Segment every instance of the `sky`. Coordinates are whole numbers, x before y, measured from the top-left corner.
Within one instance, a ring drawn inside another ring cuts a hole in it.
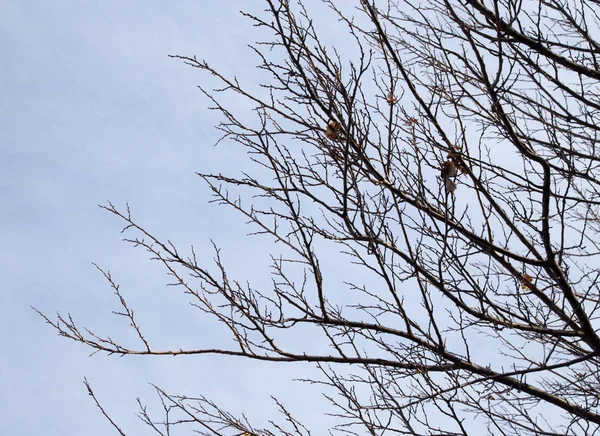
[[[121,308],[95,263],[112,274],[150,342],[163,349],[229,344],[229,338],[199,315],[176,288],[166,286],[169,280],[160,264],[150,262],[148,253],[123,242],[122,222],[97,206],[110,201],[122,210],[129,203],[134,218],[154,234],[184,248],[193,244],[200,257],[212,259],[211,240],[221,247],[224,260],[240,278],[256,284],[270,283],[269,256],[273,248],[271,239],[248,238],[244,218],[208,203],[211,195],[195,172],[237,173],[248,161],[240,147],[226,141],[215,147],[220,134],[213,126],[220,120],[196,85],[212,85],[210,76],[167,56],[175,54],[204,58],[227,76],[235,75],[255,90],[260,80],[256,57],[246,45],[261,38],[261,31],[239,13],[240,9],[261,13],[263,1],[234,0],[212,1],[105,0],[101,2],[74,0],[0,0],[0,242],[0,273],[4,289],[0,294],[0,402],[2,435],[99,435],[116,434],[89,397],[82,381],[87,378],[108,413],[128,435],[153,434],[136,416],[138,396],[159,419],[160,405],[149,382],[173,394],[204,395],[235,414],[244,413],[259,425],[275,416],[274,394],[316,434],[332,421],[322,415],[327,404],[316,387],[291,380],[316,374],[313,367],[297,364],[280,365],[218,356],[146,357],[91,355],[90,349],[61,337],[33,310],[32,306],[51,317],[59,311],[98,333],[109,333],[139,348],[126,322],[110,313]],[[344,43],[347,33],[335,34],[335,26],[323,26],[342,54],[352,49]],[[316,10],[320,0],[304,1],[310,11]],[[243,114],[245,102],[229,100]]]
[[[197,87],[207,76],[170,58],[169,54],[196,55],[213,63],[223,72],[251,79],[256,61],[246,45],[252,40],[253,25],[238,12],[256,2],[228,0],[219,2],[194,1],[105,0],[101,2],[18,0],[0,0],[0,238],[5,248],[0,252],[0,272],[3,283],[0,305],[0,384],[1,435],[115,435],[88,395],[82,382],[86,376],[106,410],[127,434],[151,434],[135,415],[138,397],[160,416],[159,404],[149,383],[157,384],[172,393],[205,395],[232,411],[265,420],[276,409],[268,396],[273,393],[310,424],[319,425],[321,418],[319,397],[309,386],[289,380],[312,371],[301,365],[275,365],[214,356],[145,358],[90,355],[91,349],[59,337],[32,309],[31,305],[52,317],[58,311],[99,332],[116,332],[128,340],[126,322],[110,314],[120,306],[94,263],[111,272],[151,340],[159,344],[197,345],[221,340],[168,284],[163,268],[148,261],[148,254],[122,242],[122,222],[97,206],[109,200],[122,209],[129,202],[134,217],[158,236],[186,247],[192,244],[209,257],[211,238],[223,248],[224,256],[244,278],[265,280],[270,241],[247,238],[242,218],[207,204],[211,197],[194,171],[223,171],[239,167],[244,156],[228,144],[214,148],[218,133],[213,127],[218,120]]]

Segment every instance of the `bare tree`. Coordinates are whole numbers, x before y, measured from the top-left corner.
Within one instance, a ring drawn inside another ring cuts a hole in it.
[[[598,434],[600,424],[600,337],[598,333],[600,226],[600,153],[596,146],[600,133],[600,2],[589,0],[437,0],[417,2],[398,0],[324,1],[331,16],[323,18],[345,30],[343,47],[325,39],[307,6],[299,2],[266,0],[266,14],[244,14],[274,37],[253,47],[263,71],[270,77],[256,93],[197,57],[173,56],[221,81],[220,89],[202,90],[222,117],[223,139],[243,145],[256,171],[239,175],[199,174],[212,190],[216,202],[239,211],[250,222],[255,233],[274,241],[272,287],[256,289],[230,277],[215,245],[215,264],[209,265],[155,237],[134,220],[130,212],[109,204],[103,207],[124,220],[131,241],[160,261],[197,308],[230,329],[235,348],[155,351],[110,275],[105,273],[142,344],[136,350],[77,326],[70,317],[46,318],[62,335],[100,351],[129,355],[221,354],[279,362],[314,362],[323,373],[317,383],[327,394],[340,423],[331,433],[368,434]],[[172,395],[156,387],[167,417],[152,419],[142,406],[142,418],[160,434],[190,425],[201,434],[297,435],[310,433],[281,403],[283,417],[268,428],[254,428],[250,419],[233,416],[209,399]],[[255,121],[222,103],[230,93],[255,105]],[[286,340],[293,331],[309,332],[316,340],[310,351]],[[342,289],[328,266],[334,262],[350,271]]]

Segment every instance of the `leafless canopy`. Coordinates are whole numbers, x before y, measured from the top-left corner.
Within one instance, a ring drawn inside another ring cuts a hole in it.
[[[331,0],[315,6],[291,1],[265,0],[267,12],[245,15],[273,38],[253,46],[264,78],[263,87],[247,86],[196,57],[173,56],[221,81],[221,88],[203,91],[223,117],[223,140],[241,143],[255,171],[242,174],[198,174],[211,188],[216,202],[239,211],[266,243],[273,240],[272,286],[256,288],[230,277],[216,247],[214,264],[157,239],[133,219],[128,210],[104,207],[124,220],[133,244],[149,250],[164,266],[204,316],[213,316],[229,328],[235,346],[218,349],[155,350],[109,274],[105,273],[141,341],[135,350],[79,327],[69,317],[45,318],[64,336],[106,353],[155,355],[217,353],[271,361],[313,362],[323,371],[318,385],[329,398],[340,425],[328,431],[343,434],[600,434],[600,338],[598,334],[600,155],[596,147],[600,131],[600,3],[592,0],[437,0],[416,2],[397,0]],[[156,421],[142,409],[142,418],[163,436],[190,425],[202,435],[297,435],[309,433],[281,403],[282,417],[268,428],[253,427],[251,418],[237,418],[206,398],[177,396],[157,389],[167,416]],[[254,119],[225,103],[232,96],[255,105]],[[315,338],[309,351],[288,340],[296,330]],[[325,434],[328,429],[312,429],[312,434]]]

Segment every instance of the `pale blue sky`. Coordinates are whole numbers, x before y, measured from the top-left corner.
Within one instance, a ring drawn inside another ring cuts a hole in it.
[[[105,0],[101,2],[74,0],[0,0],[0,240],[3,244],[0,267],[4,285],[0,303],[0,384],[1,435],[100,435],[115,434],[87,394],[82,382],[86,376],[108,411],[128,435],[152,434],[136,417],[138,395],[160,419],[160,406],[148,382],[155,383],[171,393],[208,396],[233,412],[244,412],[259,425],[274,417],[275,408],[268,395],[275,394],[318,435],[322,434],[324,403],[318,388],[288,381],[313,374],[310,367],[296,364],[278,365],[217,356],[142,358],[96,355],[90,358],[90,349],[61,338],[29,307],[34,306],[50,315],[59,310],[99,333],[110,333],[127,341],[134,340],[126,322],[110,314],[120,306],[93,262],[112,272],[150,341],[160,349],[228,345],[229,337],[221,336],[191,308],[178,289],[165,287],[169,279],[159,264],[149,262],[147,254],[121,242],[121,222],[96,206],[109,200],[121,208],[129,201],[135,219],[162,239],[169,239],[184,249],[193,243],[199,256],[211,259],[210,238],[223,248],[223,256],[241,281],[249,279],[253,284],[270,283],[268,254],[273,247],[269,239],[245,238],[244,218],[207,204],[211,196],[194,171],[232,173],[248,162],[235,144],[224,143],[215,149],[217,114],[206,109],[208,102],[194,86],[212,84],[208,75],[168,58],[168,54],[195,55],[210,62],[227,75],[237,75],[250,86],[258,86],[256,59],[246,45],[260,38],[259,30],[238,13],[242,8],[260,12],[264,7],[263,1],[235,0],[209,1]],[[337,35],[327,22],[319,30],[326,29],[342,55],[355,55],[344,31]],[[246,114],[243,101],[228,101]],[[311,12],[321,1],[309,0],[305,2]],[[346,263],[329,268],[348,268]]]
[[[99,435],[114,434],[87,394],[81,381],[87,376],[106,407],[127,434],[150,434],[134,415],[138,395],[159,415],[160,409],[148,382],[156,383],[171,393],[203,394],[238,412],[266,419],[274,410],[268,394],[276,392],[289,407],[315,423],[322,418],[313,414],[316,396],[307,402],[308,386],[284,383],[292,376],[304,376],[302,366],[278,366],[211,356],[182,358],[88,357],[90,349],[60,338],[30,308],[30,304],[51,315],[59,309],[99,332],[127,332],[127,323],[109,314],[119,305],[92,261],[113,272],[151,339],[160,344],[177,337],[183,347],[212,334],[175,290],[164,286],[168,279],[159,265],[149,263],[146,254],[121,242],[121,222],[96,206],[108,199],[120,207],[129,201],[135,217],[159,236],[186,246],[208,247],[211,237],[223,247],[226,259],[246,269],[248,278],[264,280],[269,241],[241,239],[248,230],[240,227],[242,219],[207,205],[209,195],[194,171],[216,169],[225,171],[240,165],[235,154],[211,147],[217,138],[215,114],[206,110],[207,102],[194,87],[208,77],[166,56],[170,54],[194,55],[212,61],[226,73],[250,77],[256,61],[244,46],[253,40],[253,27],[237,13],[252,1],[178,1],[106,0],[101,2],[20,0],[0,0],[0,238],[2,245],[0,269],[3,280],[0,341],[1,351],[0,435]]]

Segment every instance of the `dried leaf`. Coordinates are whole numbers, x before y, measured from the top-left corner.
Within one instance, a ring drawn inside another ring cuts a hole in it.
[[[454,182],[448,178],[446,179],[445,180],[445,188],[447,193],[452,193],[456,190],[457,186],[455,182]]]
[[[455,165],[457,169],[461,174],[465,174],[468,172],[466,167],[462,162],[457,152],[453,151],[451,151],[447,156],[448,160],[449,160]]]
[[[386,100],[388,104],[392,105],[398,102],[398,98],[391,93],[387,96]]]
[[[457,169],[456,165],[451,161],[449,160],[442,163],[441,173],[441,177],[445,180],[449,178],[450,177],[455,177],[457,174]]]
[[[521,285],[523,289],[528,290],[532,289],[533,285],[533,277],[526,273],[525,272],[522,276]]]
[[[341,126],[339,122],[335,121],[331,121],[325,130],[325,135],[328,139],[333,140],[339,139],[339,133],[341,129]]]
[[[441,177],[444,182],[446,193],[453,193],[456,189],[456,183],[451,179],[457,175],[457,169],[455,164],[450,160],[448,160],[442,163],[441,172]]]

